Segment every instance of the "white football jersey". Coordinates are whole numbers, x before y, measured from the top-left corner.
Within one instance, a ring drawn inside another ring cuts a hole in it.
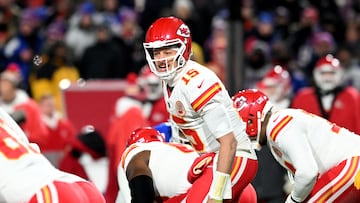
[[[65,177],[68,182],[73,182],[81,179],[79,179],[61,172],[55,168],[53,166],[39,151],[39,149],[34,148],[34,145],[31,145],[24,134],[19,127],[11,118],[11,117],[0,108],[0,186],[0,202],[15,202],[19,203],[24,202],[28,202],[35,193],[39,191],[44,186],[57,179],[61,179]]]
[[[199,155],[191,146],[183,144],[172,143],[154,142],[148,143],[136,143],[131,145],[124,151],[122,159],[119,167],[122,167],[126,174],[127,167],[132,158],[137,154],[143,151],[150,151],[149,167],[152,173],[154,185],[155,190],[159,196],[164,197],[172,197],[180,194],[184,194],[191,186],[187,179],[187,173],[193,162]]]
[[[233,107],[233,103],[224,85],[214,72],[207,68],[195,62],[189,60],[176,76],[174,79],[175,86],[171,87],[167,84],[162,85],[167,108],[173,122],[179,127],[181,131],[198,152],[218,151],[220,146],[216,139],[232,131],[234,132],[238,145],[237,147],[238,151],[248,151],[244,156],[256,159],[255,154],[251,148],[250,140],[245,132],[246,125],[240,118],[237,111]]]
[[[325,172],[345,160],[354,156],[360,156],[360,136],[355,134],[324,119],[299,109],[283,109],[274,112],[270,118],[266,129],[266,133],[268,140],[268,144],[276,160],[293,174],[295,183],[294,191],[298,197],[306,197],[310,192],[313,186],[312,181],[313,174],[321,176]]]

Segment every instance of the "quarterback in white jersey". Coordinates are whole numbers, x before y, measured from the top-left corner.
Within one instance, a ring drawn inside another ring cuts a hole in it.
[[[336,202],[340,203],[360,202],[360,136],[322,118],[299,109],[286,109],[274,110],[267,96],[263,93],[254,89],[249,89],[238,92],[233,98],[235,107],[238,108],[240,116],[247,124],[247,132],[250,138],[254,139],[261,146],[268,144],[275,159],[285,168],[286,168],[293,178],[293,189],[285,202]]]
[[[29,142],[25,134],[10,116],[0,107],[0,181],[0,202],[6,202],[17,203],[28,202],[32,203],[41,202],[56,203],[93,201],[104,202],[102,195],[95,187],[94,185],[74,175],[62,172],[57,169],[41,154],[37,145]]]
[[[147,60],[151,69],[163,82],[163,92],[168,111],[172,121],[180,130],[182,135],[184,135],[198,152],[214,152],[218,153],[218,158],[214,166],[214,178],[209,189],[209,202],[216,200],[231,199],[235,201],[245,187],[255,176],[257,169],[257,158],[250,141],[245,132],[245,128],[246,124],[241,121],[235,109],[233,108],[231,99],[223,84],[216,74],[207,68],[190,59],[192,42],[190,30],[186,24],[180,19],[173,17],[164,17],[156,20],[148,29],[144,45]]]

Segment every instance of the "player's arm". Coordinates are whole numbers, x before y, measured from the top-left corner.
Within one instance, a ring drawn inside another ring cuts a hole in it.
[[[133,157],[129,163],[126,170],[126,175],[128,180],[131,193],[132,203],[136,203],[155,202],[155,189],[154,191],[152,176],[150,168],[148,166],[150,154],[150,151],[142,151]]]
[[[120,190],[118,192],[115,203],[131,203],[131,194],[128,181],[124,170],[120,164],[119,163],[117,174],[117,178]]]
[[[219,156],[218,160],[217,171],[224,173],[230,174],[231,172],[232,165],[234,158],[236,150],[236,147],[237,143],[232,132],[231,132],[224,135],[217,139],[219,142],[220,143]]]
[[[234,135],[230,120],[225,107],[222,105],[217,103],[213,103],[206,106],[207,110],[203,117],[208,127],[212,133],[216,138],[220,145],[218,154],[217,167],[214,176],[210,191],[210,198],[217,200],[227,199],[231,199],[231,182],[230,177],[232,166],[236,151],[237,142]]]
[[[294,179],[294,183],[292,191],[289,198],[291,198],[295,201],[300,202],[304,201],[311,191],[315,183],[318,173],[318,168],[315,159],[313,158],[312,151],[306,138],[303,130],[299,130],[293,127],[286,132],[283,137],[279,137],[280,146],[282,146],[284,151],[289,158],[295,170]]]

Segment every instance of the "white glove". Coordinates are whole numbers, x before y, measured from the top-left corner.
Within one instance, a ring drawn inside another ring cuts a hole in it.
[[[289,194],[285,202],[286,203],[300,203],[300,202],[295,200],[292,198],[291,194]]]

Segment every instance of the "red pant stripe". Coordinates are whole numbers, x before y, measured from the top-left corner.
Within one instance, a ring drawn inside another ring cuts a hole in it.
[[[359,163],[359,157],[353,157],[351,160],[349,165],[344,167],[343,170],[346,170],[342,177],[335,183],[325,191],[321,192],[323,193],[317,197],[313,202],[324,202],[329,199],[332,195],[336,193],[344,187],[350,181],[351,181],[358,169]]]
[[[243,160],[243,159],[244,158],[235,156],[235,159],[233,163],[232,171],[230,177],[232,181],[238,172],[239,172],[241,164]]]

